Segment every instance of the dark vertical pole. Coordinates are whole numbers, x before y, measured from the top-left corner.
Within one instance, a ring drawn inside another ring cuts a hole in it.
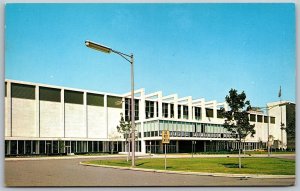
[[[134,92],[134,63],[133,54],[131,54],[131,61],[130,59],[131,67],[131,114],[132,136],[132,167],[136,166],[135,165],[135,109]]]
[[[166,154],[166,143],[165,145],[165,171],[167,167]]]

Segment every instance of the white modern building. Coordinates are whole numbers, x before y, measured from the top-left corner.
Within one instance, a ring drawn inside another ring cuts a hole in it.
[[[116,152],[127,152],[125,140],[121,134],[117,133],[117,125],[119,125],[120,113],[124,114],[126,120],[130,120],[130,93],[121,95],[109,93],[92,91],[12,80],[5,80],[5,155],[43,154],[75,153],[98,152],[109,152],[113,147]],[[163,152],[163,146],[161,142],[161,130],[169,130],[171,140],[167,147],[167,152],[192,152],[192,145],[195,152],[201,152],[231,150],[237,148],[236,137],[226,130],[222,125],[224,121],[220,115],[219,109],[223,107],[228,110],[226,103],[219,103],[215,101],[208,101],[203,98],[197,100],[190,97],[179,98],[177,94],[164,96],[161,91],[147,94],[144,89],[135,90],[135,114],[137,134],[136,151],[144,153],[148,152],[157,153]],[[286,148],[287,139],[285,131],[280,128],[281,120],[284,124],[286,120],[281,114],[286,112],[285,106],[278,107],[279,103],[271,103],[269,111],[270,117],[260,112],[249,112],[250,121],[255,124],[256,133],[254,137],[246,137],[245,148],[250,150],[266,148],[266,144],[268,140],[268,135],[272,135],[273,140],[278,142],[276,148]]]

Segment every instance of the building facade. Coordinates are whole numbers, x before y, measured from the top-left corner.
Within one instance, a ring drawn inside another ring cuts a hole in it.
[[[119,123],[121,113],[124,114],[125,120],[129,120],[131,112],[130,103],[130,93],[121,95],[109,93],[92,91],[12,80],[5,80],[5,155],[19,155],[73,153],[102,152],[109,152],[113,150],[119,152],[127,152],[127,144],[123,135],[118,133],[116,128]],[[146,94],[144,89],[135,90],[135,99],[136,141],[136,151],[143,153],[162,153],[164,148],[161,139],[162,130],[169,130],[171,140],[167,147],[167,152],[203,152],[229,150],[237,150],[236,136],[227,131],[222,125],[224,121],[220,114],[220,107],[228,108],[225,102],[207,101],[203,98],[197,100],[190,97],[178,98],[177,94],[163,96],[162,91]],[[286,132],[280,128],[280,122],[285,123],[286,117],[280,118],[277,113],[280,108],[280,114],[286,113],[286,107],[279,107],[277,103],[272,103],[273,107],[269,111],[270,117],[258,111],[249,113],[250,122],[255,124],[256,133],[254,137],[248,136],[243,144],[245,149],[252,150],[266,148],[268,136],[272,135],[274,141],[280,143],[272,146],[279,148],[286,148],[287,142]]]

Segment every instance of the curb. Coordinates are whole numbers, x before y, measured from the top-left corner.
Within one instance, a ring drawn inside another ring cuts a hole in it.
[[[105,165],[87,164],[83,162],[79,162],[80,165],[97,167],[110,168],[124,170],[128,170],[139,171],[148,172],[163,173],[172,174],[191,175],[204,176],[223,177],[242,178],[253,178],[260,179],[258,178],[271,179],[276,178],[280,179],[284,179],[295,178],[295,175],[269,175],[249,174],[236,174],[218,173],[214,173],[196,172],[176,171],[162,170],[148,169],[142,168],[122,167]]]

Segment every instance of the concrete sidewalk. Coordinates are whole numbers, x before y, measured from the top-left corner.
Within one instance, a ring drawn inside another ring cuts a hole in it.
[[[191,175],[204,176],[223,177],[241,178],[245,179],[250,178],[264,178],[264,179],[268,178],[272,179],[276,178],[283,179],[291,178],[295,178],[295,175],[271,175],[251,174],[237,174],[219,173],[215,173],[199,172],[195,172],[177,171],[161,170],[149,169],[139,168],[125,167],[121,167],[104,165],[86,164],[82,162],[80,162],[81,165],[97,167],[111,168],[125,170],[141,171],[148,172],[161,173],[174,174]]]

